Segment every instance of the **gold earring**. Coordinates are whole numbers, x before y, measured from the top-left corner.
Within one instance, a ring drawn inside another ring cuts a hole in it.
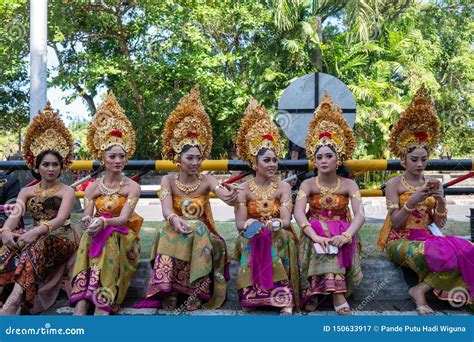
[[[36,167],[33,171],[36,173],[39,173],[39,171]]]

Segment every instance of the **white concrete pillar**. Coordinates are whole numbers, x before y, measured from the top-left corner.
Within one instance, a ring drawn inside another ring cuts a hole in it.
[[[47,24],[48,2],[47,0],[30,0],[30,122],[38,112],[38,111],[43,109],[46,104],[47,98]]]

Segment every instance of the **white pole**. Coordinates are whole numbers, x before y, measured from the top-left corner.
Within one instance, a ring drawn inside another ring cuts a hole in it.
[[[30,122],[36,114],[45,107],[47,99],[47,22],[48,0],[30,0]]]

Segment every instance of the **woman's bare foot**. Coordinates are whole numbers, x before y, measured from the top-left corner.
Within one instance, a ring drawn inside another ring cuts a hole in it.
[[[173,292],[165,296],[162,303],[162,308],[166,310],[175,310],[177,307],[177,293]]]
[[[282,316],[292,316],[293,314],[293,307],[291,306],[289,307],[285,307],[282,309],[280,311],[279,315]]]
[[[313,296],[305,305],[304,308],[306,311],[311,312],[315,311],[317,308],[317,301],[316,297]]]
[[[109,316],[110,314],[109,312],[101,309],[97,307],[96,307],[94,312],[94,316]]]
[[[419,284],[409,289],[408,293],[416,305],[416,310],[419,315],[432,315],[436,312],[429,306],[426,300],[425,294],[431,289],[427,284],[423,283],[419,283]]]
[[[350,308],[344,295],[345,294],[339,293],[333,293],[333,303],[335,310],[338,315],[352,315],[351,309]]]
[[[188,298],[188,299],[185,306],[187,311],[194,311],[200,309],[202,304],[200,299],[196,298]]]
[[[73,315],[76,316],[80,316],[87,315],[87,312],[89,305],[88,301],[84,300],[79,300],[81,301],[77,302],[76,306],[75,306]]]

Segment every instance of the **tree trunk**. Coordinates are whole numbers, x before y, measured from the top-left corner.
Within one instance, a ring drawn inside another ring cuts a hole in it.
[[[314,58],[315,65],[317,69],[319,72],[323,71],[322,51],[321,50],[319,44],[323,44],[321,43],[323,42],[322,29],[322,23],[321,16],[317,15],[316,14],[315,19],[316,27],[319,40],[319,43],[315,48]]]

